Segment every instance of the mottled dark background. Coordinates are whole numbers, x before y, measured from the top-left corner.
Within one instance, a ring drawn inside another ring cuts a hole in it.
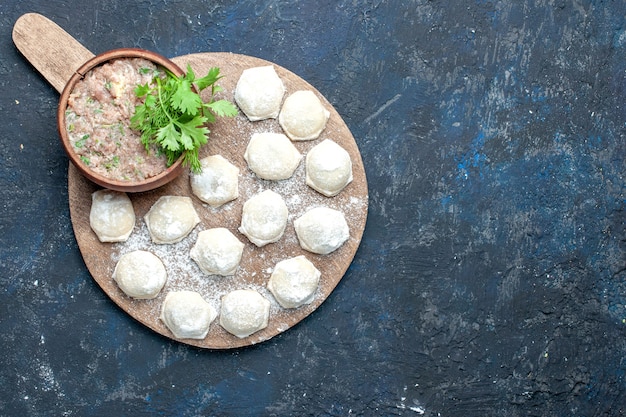
[[[483,0],[334,1],[70,0],[3,0],[0,4],[0,187],[0,247],[0,415],[7,416],[422,416],[618,416],[626,413],[626,142],[626,3],[622,1],[554,0],[491,1]],[[360,147],[369,182],[369,218],[360,249],[340,285],[316,312],[287,332],[257,346],[230,351],[201,351],[159,336],[124,314],[95,284],[84,265],[72,231],[67,198],[67,163],[54,126],[58,95],[19,54],[11,40],[12,26],[21,13],[41,12],[67,30],[94,53],[118,47],[144,47],[171,57],[197,52],[228,51],[260,57],[284,66],[314,85],[340,112]]]

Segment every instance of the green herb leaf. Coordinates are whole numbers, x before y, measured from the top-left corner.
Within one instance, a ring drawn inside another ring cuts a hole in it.
[[[218,116],[223,117],[231,117],[236,116],[238,111],[236,106],[232,103],[226,100],[220,100],[209,103],[207,103],[206,106],[208,108]]]
[[[221,78],[219,68],[211,68],[207,75],[196,80],[194,70],[188,65],[186,74],[179,77],[167,72],[165,80],[157,75],[151,84],[137,86],[134,93],[139,97],[145,97],[144,103],[137,106],[131,120],[131,127],[141,132],[142,142],[147,150],[153,143],[165,154],[170,165],[183,155],[183,165],[191,167],[192,172],[198,172],[202,169],[199,160],[199,149],[207,143],[210,130],[206,127],[206,123],[213,123],[217,117],[232,117],[238,113],[235,105],[226,100],[214,100],[214,94],[222,89],[214,83]],[[211,93],[207,102],[203,102],[199,94],[191,86],[195,85],[199,92],[211,86]]]
[[[199,90],[201,91],[208,87],[213,85],[222,77],[219,75],[220,71],[218,67],[214,67],[209,70],[207,75],[195,81],[196,84]],[[213,91],[214,94],[217,91]]]
[[[173,124],[167,124],[159,129],[156,138],[161,147],[168,151],[176,152],[180,150],[180,133],[176,130],[176,126]]]
[[[185,147],[186,150],[191,150],[195,147],[199,147],[207,143],[207,137],[210,131],[204,125],[206,118],[198,116],[180,125],[181,133],[189,136],[192,140],[193,144],[191,148]]]
[[[184,79],[180,81],[180,82],[172,95],[171,102],[174,108],[184,113],[195,116],[198,112],[202,105],[202,101],[200,97],[191,90],[191,85],[188,80]]]
[[[143,84],[145,85],[138,85],[135,89],[134,91],[138,98],[146,95],[151,91],[151,89],[148,84]]]

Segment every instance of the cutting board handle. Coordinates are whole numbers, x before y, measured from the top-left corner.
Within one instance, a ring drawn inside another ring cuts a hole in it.
[[[59,26],[47,18],[37,13],[27,13],[18,18],[13,28],[12,39],[17,48],[24,56],[60,94],[65,86],[77,69],[95,55]]]

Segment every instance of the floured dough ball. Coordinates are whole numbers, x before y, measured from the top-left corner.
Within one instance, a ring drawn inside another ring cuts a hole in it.
[[[220,325],[228,332],[240,338],[244,338],[268,326],[269,318],[270,302],[255,290],[242,289],[240,290],[235,290],[223,296],[221,300],[220,319]]]
[[[191,173],[190,180],[192,191],[200,200],[207,203],[212,207],[216,208],[237,198],[238,196],[238,181],[239,169],[220,155],[213,155],[201,159],[201,173]]]
[[[101,242],[121,242],[126,241],[132,232],[135,225],[135,215],[132,203],[126,193],[105,189],[96,191],[92,195],[92,202],[89,219],[91,227]]]
[[[240,263],[245,245],[241,242],[226,228],[215,228],[202,231],[198,234],[197,240],[190,252],[190,256],[198,265],[203,272],[209,275],[219,275],[226,276],[233,275],[237,269]]]
[[[278,194],[270,190],[265,190],[246,201],[243,206],[241,225],[239,231],[245,235],[252,243],[259,247],[278,241],[282,237],[286,227],[288,216],[288,209],[282,197]]]
[[[138,299],[151,299],[157,296],[165,284],[167,277],[167,272],[161,260],[155,255],[149,252],[141,250],[137,250],[124,254],[117,263],[113,273],[113,279],[124,293],[130,297]]]
[[[283,180],[291,177],[301,161],[302,156],[290,140],[284,134],[278,133],[264,132],[266,133],[254,133],[251,138],[244,154],[244,158],[247,162],[249,167],[259,178],[267,180]]]
[[[296,257],[284,260],[277,263],[272,273],[267,286],[281,306],[285,308],[296,308],[302,305],[311,303],[318,287],[321,273],[305,256],[301,255]]]
[[[204,339],[208,333],[210,325],[217,316],[217,311],[207,302],[202,297],[199,293],[192,291],[185,290],[183,291],[174,291],[168,293],[162,305],[160,318],[177,339],[183,339],[188,338],[195,339]]]
[[[279,115],[279,123],[289,138],[295,141],[302,141],[316,139],[325,128],[330,115],[329,111],[325,109],[319,98],[311,90],[301,90],[295,92],[286,98]]]
[[[162,196],[154,204],[146,215],[145,219],[152,241],[157,244],[169,244],[179,242],[190,233],[200,220],[194,208],[190,197],[182,196]]]
[[[273,66],[262,66],[247,69],[243,71],[239,79],[234,92],[234,98],[237,104],[246,115],[250,121],[254,121],[277,117],[285,90],[284,86]]]
[[[315,190],[328,197],[334,196],[338,194],[353,180],[352,167],[350,156],[347,151],[335,142],[329,139],[326,139],[315,146],[308,152],[305,163],[306,177],[306,184]]]
[[[302,248],[313,253],[324,255],[332,252],[339,248],[349,237],[349,227],[342,212],[326,207],[318,207],[310,210],[294,221],[294,225],[299,242]]]

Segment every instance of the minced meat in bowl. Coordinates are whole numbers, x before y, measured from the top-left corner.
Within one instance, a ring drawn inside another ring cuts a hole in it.
[[[177,175],[167,175],[172,170],[180,171],[178,163],[168,168],[166,156],[160,154],[157,146],[152,146],[147,149],[141,141],[141,133],[129,127],[135,108],[143,100],[134,93],[137,86],[152,83],[155,76],[166,76],[161,61],[155,62],[150,51],[130,49],[110,51],[113,55],[85,71],[81,73],[80,69],[68,84],[62,95],[59,110],[59,130],[65,147],[73,163],[85,175],[93,181],[105,187],[125,191],[144,191],[155,188],[166,182],[164,175],[171,179]],[[172,63],[159,55],[153,54],[176,68],[167,68],[178,75],[183,72]]]
[[[166,168],[166,159],[160,155],[156,147],[147,150],[141,142],[141,134],[130,128],[130,120],[136,107],[140,102],[134,91],[137,86],[152,82],[153,78],[161,72],[152,62],[141,58],[121,58],[106,63],[93,69],[80,81],[75,86],[69,97],[65,118],[69,139],[74,151],[89,169],[108,178],[121,181],[142,181],[158,174]]]

